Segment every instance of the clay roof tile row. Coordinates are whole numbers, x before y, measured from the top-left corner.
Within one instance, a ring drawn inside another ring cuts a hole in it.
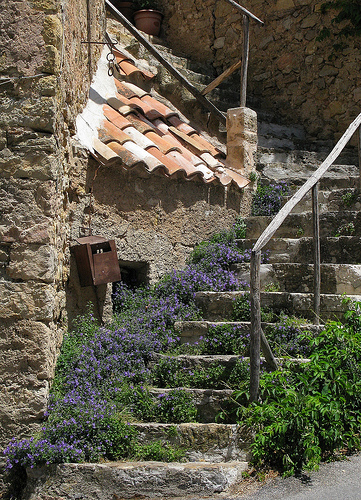
[[[124,169],[142,168],[150,173],[158,172],[168,176],[181,176],[189,180],[197,178],[202,180],[206,183],[217,182],[222,185],[227,186],[233,183],[242,188],[250,182],[238,173],[227,168],[223,162],[224,154],[181,118],[179,114],[158,100],[156,96],[127,81],[121,81],[114,78],[117,92],[116,96],[108,99],[106,103],[101,106],[104,117],[98,129],[98,138],[93,139],[93,154],[97,160],[107,164],[119,162]],[[133,61],[120,51],[115,51],[117,63],[122,73],[128,76],[136,71],[141,73],[145,79],[154,77],[149,72],[138,69]]]

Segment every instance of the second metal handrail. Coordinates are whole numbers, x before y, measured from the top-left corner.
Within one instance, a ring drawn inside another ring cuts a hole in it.
[[[318,195],[318,183],[319,181],[338,157],[355,132],[359,129],[359,157],[360,163],[359,167],[361,168],[361,127],[361,112],[351,124],[326,159],[304,184],[281,209],[268,226],[259,237],[252,250],[250,267],[251,275],[251,328],[250,351],[250,401],[256,401],[258,397],[260,369],[260,349],[261,341],[264,336],[261,325],[260,275],[261,251],[279,228],[293,209],[304,197],[312,189],[312,199],[314,232],[313,236],[314,240],[314,307],[316,323],[319,323],[320,309],[320,247],[319,224]]]

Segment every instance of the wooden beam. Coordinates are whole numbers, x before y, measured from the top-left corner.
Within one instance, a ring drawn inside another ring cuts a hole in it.
[[[251,255],[250,270],[250,288],[251,310],[251,323],[250,346],[250,403],[258,400],[259,383],[260,375],[260,355],[261,323],[260,296],[260,275],[261,253],[252,251]]]
[[[319,217],[318,190],[318,182],[312,188],[312,201],[313,223],[313,233],[314,255],[314,304],[315,324],[320,324],[320,302],[321,284],[320,249],[320,240]]]
[[[116,18],[122,25],[126,27],[131,34],[167,69],[196,99],[214,115],[216,116],[221,123],[226,124],[226,116],[197,90],[177,69],[173,67],[154,46],[154,45],[145,38],[129,21],[124,15],[119,12],[109,0],[105,0],[106,7]]]
[[[322,177],[325,173],[338,157],[355,132],[361,124],[361,112],[348,128],[325,160],[320,166],[309,178],[303,185],[282,208],[274,218],[258,239],[253,248],[253,251],[258,252],[265,246],[292,210]]]
[[[247,85],[248,62],[249,60],[249,18],[244,15],[243,18],[243,55],[242,59],[241,82],[241,86],[240,107],[246,107]]]
[[[237,3],[233,0],[226,0],[226,1],[249,18],[250,18],[259,23],[264,26],[264,22],[257,17],[249,11],[242,6]]]
[[[260,341],[261,349],[267,363],[267,364],[271,371],[275,371],[279,368],[276,359],[273,354],[262,328],[261,327],[260,336]]]
[[[242,59],[241,59],[226,70],[214,80],[206,87],[202,90],[201,95],[205,95],[213,90],[218,86],[235,71],[242,65]]]

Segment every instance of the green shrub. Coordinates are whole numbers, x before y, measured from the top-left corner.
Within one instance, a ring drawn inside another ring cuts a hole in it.
[[[360,306],[357,306],[354,312],[349,313],[345,324],[332,322],[316,338],[308,337],[312,351],[310,363],[305,363],[291,369],[291,365],[280,371],[262,374],[260,382],[260,403],[253,403],[247,407],[239,406],[237,413],[242,423],[246,422],[258,430],[252,448],[254,463],[267,463],[279,466],[286,475],[302,469],[313,469],[324,458],[343,448],[352,450],[360,448],[361,400],[361,337],[358,320],[354,320]],[[234,394],[236,399],[243,403],[245,398],[244,390]]]

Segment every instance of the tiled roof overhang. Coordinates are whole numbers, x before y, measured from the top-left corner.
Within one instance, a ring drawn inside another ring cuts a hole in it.
[[[188,180],[199,179],[206,183],[216,183],[226,186],[234,185],[242,189],[250,182],[238,172],[224,166],[225,155],[221,150],[214,146],[194,128],[184,121],[179,114],[158,100],[156,94],[152,95],[128,80],[135,74],[146,80],[151,80],[155,76],[137,67],[134,61],[116,49],[115,53],[119,78],[103,74],[102,78],[113,79],[113,95],[99,99],[98,119],[95,128],[90,126],[91,140],[87,139],[87,145],[95,159],[104,165],[117,164],[126,169],[141,167],[149,173],[157,172],[169,177],[182,177]],[[97,89],[93,87],[93,94],[98,95]],[[109,87],[109,81],[105,84]]]

